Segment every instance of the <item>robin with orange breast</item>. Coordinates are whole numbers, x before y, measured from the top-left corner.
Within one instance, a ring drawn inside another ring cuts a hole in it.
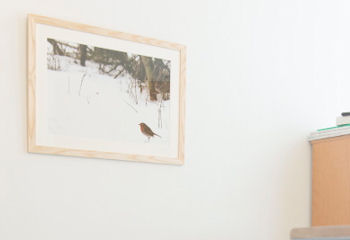
[[[151,128],[144,123],[140,123],[138,124],[140,127],[140,129],[143,134],[148,138],[148,141],[150,141],[150,138],[156,136],[160,137],[159,135],[153,132]]]

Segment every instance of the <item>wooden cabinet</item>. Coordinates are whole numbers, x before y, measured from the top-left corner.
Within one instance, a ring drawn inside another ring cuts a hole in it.
[[[333,225],[350,225],[350,135],[341,136],[321,139],[311,141],[312,147],[312,226]]]

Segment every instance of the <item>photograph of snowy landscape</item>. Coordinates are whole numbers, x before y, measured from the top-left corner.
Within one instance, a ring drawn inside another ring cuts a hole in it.
[[[51,135],[66,136],[88,139],[100,140],[115,142],[123,142],[148,145],[169,145],[170,131],[170,103],[171,95],[170,88],[171,64],[170,60],[146,56],[88,45],[51,38],[47,38],[47,60],[48,114],[48,131]]]

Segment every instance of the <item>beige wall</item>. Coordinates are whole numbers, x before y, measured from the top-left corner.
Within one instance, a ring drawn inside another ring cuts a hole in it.
[[[83,1],[14,0],[2,2],[0,10],[0,117],[0,240],[76,240],[114,239],[133,240],[145,239],[156,240],[249,239],[272,240],[287,239],[291,227],[308,226],[310,214],[310,147],[306,140],[308,133],[314,129],[333,125],[336,116],[340,111],[350,110],[350,27],[350,3],[346,1],[305,0],[187,1],[136,0],[120,1],[113,0]],[[186,44],[188,49],[186,136],[186,163],[182,167],[126,162],[28,154],[25,149],[26,139],[26,13],[34,13],[113,29]]]

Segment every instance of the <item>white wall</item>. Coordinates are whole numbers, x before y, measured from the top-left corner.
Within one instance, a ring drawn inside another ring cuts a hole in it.
[[[336,117],[341,111],[350,110],[350,14],[350,1],[330,0],[266,0],[202,1],[172,0],[125,1],[107,0],[91,1],[14,0],[2,2],[0,10],[0,109],[0,240],[118,239],[129,240],[148,239],[152,240],[253,239],[269,240],[287,239],[291,227],[308,226],[310,217],[310,147],[306,140],[308,133],[316,129],[333,125]],[[26,13],[34,13],[79,22],[186,44],[188,48],[186,139],[186,164],[181,167],[163,165],[30,154],[26,152]]]

